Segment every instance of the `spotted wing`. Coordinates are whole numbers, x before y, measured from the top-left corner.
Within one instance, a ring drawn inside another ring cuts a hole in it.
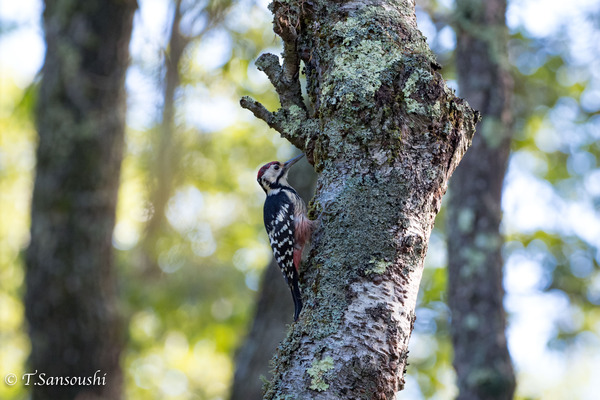
[[[297,273],[294,264],[293,254],[294,252],[294,222],[293,205],[286,193],[281,192],[267,197],[264,208],[264,218],[265,226],[275,258],[289,286],[292,284]]]

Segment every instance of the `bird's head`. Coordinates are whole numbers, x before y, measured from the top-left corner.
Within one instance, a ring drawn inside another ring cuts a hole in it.
[[[301,154],[284,163],[277,161],[270,162],[262,166],[258,172],[257,181],[268,195],[271,190],[289,185],[287,181],[287,175],[291,166],[295,164],[305,154]]]

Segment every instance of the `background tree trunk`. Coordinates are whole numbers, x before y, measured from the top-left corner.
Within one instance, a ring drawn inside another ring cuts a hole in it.
[[[507,48],[508,33],[505,24],[506,0],[494,0],[480,2],[457,0],[457,68],[460,93],[484,116],[478,134],[473,141],[473,149],[468,153],[452,179],[447,233],[449,266],[448,293],[452,317],[451,332],[454,349],[454,366],[457,372],[460,399],[512,399],[515,387],[515,379],[507,346],[505,332],[506,324],[503,303],[502,269],[503,263],[501,252],[503,239],[500,233],[502,186],[508,159],[512,130],[511,100],[512,80],[508,71]]]
[[[181,146],[177,137],[175,115],[176,91],[180,85],[180,63],[185,50],[191,40],[182,34],[180,28],[182,16],[182,9],[181,0],[176,0],[174,6],[174,14],[171,22],[168,46],[164,55],[164,73],[162,115],[160,123],[156,130],[156,137],[153,142],[157,146],[152,154],[151,177],[151,191],[149,199],[152,205],[152,212],[140,244],[142,265],[140,266],[143,273],[149,276],[159,276],[160,271],[157,263],[158,253],[157,242],[166,229],[165,218],[165,209],[175,186],[174,179],[179,169]]]
[[[97,370],[97,376],[105,378],[105,385],[34,385],[34,376],[30,385],[33,399],[120,399],[122,379],[119,361],[122,340],[119,320],[115,306],[115,286],[113,266],[112,237],[123,147],[125,112],[125,97],[124,84],[129,55],[128,47],[136,4],[135,0],[91,0],[83,2],[48,1],[44,14],[45,33],[47,48],[36,114],[39,141],[32,207],[31,241],[26,256],[26,310],[32,347],[29,371],[56,377],[92,377]]]
[[[289,324],[293,322],[293,305],[286,301],[289,296],[289,289],[283,280],[280,269],[273,259],[267,267],[263,276],[254,318],[249,332],[242,346],[238,349],[235,359],[235,371],[230,400],[254,400],[261,399],[263,394],[263,378],[268,379],[272,375],[269,371],[269,361],[275,353],[278,345],[283,340],[288,329]]]
[[[251,328],[243,344],[238,351],[235,358],[236,367],[230,400],[254,400],[261,399],[263,394],[263,378],[270,379],[272,375],[269,370],[269,361],[275,353],[278,345],[283,340],[288,329],[288,324],[292,324],[294,309],[289,288],[285,283],[279,267],[273,259],[266,268],[263,276],[255,313]],[[290,181],[303,199],[308,200],[313,194],[316,181],[316,176],[311,166],[302,158],[290,172]]]
[[[274,55],[261,55],[256,65],[266,73],[278,93],[282,108],[273,114],[253,99],[243,97],[242,104],[305,152],[321,175],[318,181],[313,212],[320,215],[321,226],[313,237],[314,243],[308,262],[300,272],[305,308],[274,358],[274,375],[265,397],[382,399],[391,398],[402,388],[416,301],[428,240],[448,179],[469,145],[478,115],[452,93],[435,70],[439,68],[416,25],[414,3],[410,1],[384,1],[376,6],[363,3],[343,3],[322,0],[295,5],[273,1],[274,28],[284,41],[283,65]],[[310,107],[304,104],[298,80],[300,58],[305,62]]]
[[[202,39],[202,37],[220,24],[224,18],[232,2],[215,0],[205,4],[193,3],[183,4],[182,0],[175,0],[173,5],[174,9],[169,31],[168,48],[164,50],[162,69],[165,75],[160,77],[163,99],[160,122],[153,133],[150,175],[150,190],[149,200],[152,211],[139,246],[141,262],[139,266],[142,273],[148,277],[157,277],[160,273],[157,258],[161,249],[157,242],[172,228],[166,221],[166,208],[173,193],[182,179],[181,164],[184,148],[180,130],[176,120],[177,93],[181,86],[181,69],[186,67],[184,56],[191,44]],[[188,25],[195,25],[190,21],[206,20],[196,32],[188,26],[189,32],[182,32],[182,22],[186,18]]]

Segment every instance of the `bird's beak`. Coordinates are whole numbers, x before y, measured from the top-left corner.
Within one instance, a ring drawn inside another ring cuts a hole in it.
[[[285,171],[290,170],[288,169],[304,156],[304,154],[301,154],[297,156],[284,163],[284,165],[283,167]]]

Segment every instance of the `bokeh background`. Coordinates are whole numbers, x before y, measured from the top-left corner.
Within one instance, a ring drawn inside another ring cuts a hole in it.
[[[253,61],[263,52],[281,53],[279,38],[272,32],[268,1],[199,2],[183,1],[180,31],[188,40],[177,68],[179,79],[174,96],[175,125],[169,154],[161,154],[168,49],[175,5],[174,0],[140,0],[130,47],[132,59],[127,77],[128,103],[126,145],[113,246],[117,256],[120,309],[128,319],[128,343],[123,355],[126,399],[227,399],[234,370],[234,355],[249,329],[261,276],[272,255],[261,223],[264,194],[254,179],[261,163],[293,156],[294,148],[237,104],[241,96],[249,94],[273,110],[279,102],[265,76],[256,69]],[[513,0],[508,2],[507,23],[510,31],[509,56],[515,80],[515,136],[503,193],[505,278],[509,347],[518,376],[517,399],[597,399],[600,392],[600,113],[600,0],[547,1]],[[24,319],[24,252],[29,240],[30,205],[37,138],[32,115],[45,50],[41,25],[42,1],[36,0],[0,3],[0,374],[27,372],[26,362],[30,346]],[[451,399],[456,394],[446,306],[446,243],[443,208],[432,234],[411,343],[407,383],[401,399]],[[417,1],[419,25],[443,67],[442,74],[456,90],[454,61],[453,0]],[[27,399],[24,386],[0,385],[0,399]],[[155,205],[165,205],[165,219],[156,223]],[[171,160],[168,172],[156,169],[166,159]]]

